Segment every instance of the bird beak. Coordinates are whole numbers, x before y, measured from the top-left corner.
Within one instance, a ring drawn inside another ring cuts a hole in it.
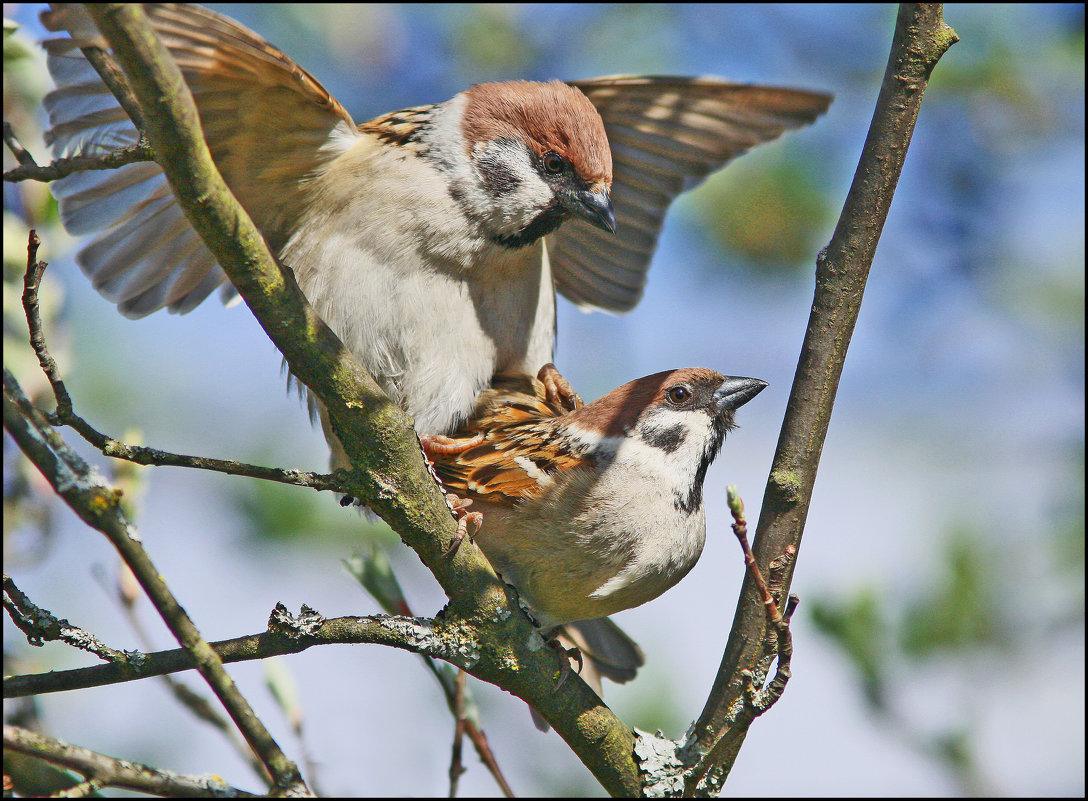
[[[605,187],[596,192],[587,190],[574,193],[568,207],[573,214],[585,220],[594,226],[613,234],[616,230],[616,221],[609,190]]]
[[[766,382],[759,379],[727,376],[721,385],[714,393],[712,399],[721,411],[737,409],[755,397],[767,386]]]

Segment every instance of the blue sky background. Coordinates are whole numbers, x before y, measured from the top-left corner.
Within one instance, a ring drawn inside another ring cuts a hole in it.
[[[755,723],[726,788],[733,796],[772,792],[784,795],[1084,794],[1083,436],[1084,432],[1084,6],[947,6],[944,15],[961,37],[935,70],[873,269],[839,391],[797,568],[794,676],[781,703]],[[895,6],[223,6],[308,68],[361,121],[388,110],[445,99],[475,81],[511,78],[577,78],[616,73],[703,74],[834,92],[837,100],[817,125],[751,153],[676,203],[666,222],[643,302],[628,315],[583,314],[561,300],[556,363],[588,400],[640,374],[695,364],[768,380],[769,388],[745,408],[707,482],[708,542],[701,562],[676,589],[617,620],[644,646],[649,662],[637,682],[605,688],[606,699],[626,722],[677,737],[699,713],[721,656],[744,569],[724,504],[724,484],[737,484],[755,520],[811,303],[814,255],[828,241],[853,174],[887,58]],[[91,290],[71,261],[75,242],[52,230],[42,251],[64,315],[54,342],[78,406],[97,427],[117,435],[137,426],[144,443],[175,451],[324,470],[325,444],[283,382],[278,355],[246,311],[209,302],[188,315],[125,320]],[[369,533],[331,498],[299,490],[255,488],[246,480],[162,468],[144,471],[139,520],[144,541],[184,605],[210,639],[260,631],[274,603],[308,604],[328,616],[377,612],[339,562],[374,537],[386,547],[418,615],[433,615],[445,599],[418,559],[390,534]],[[305,748],[318,760],[321,791],[335,795],[443,795],[453,724],[417,658],[388,648],[321,648],[279,661],[294,677],[306,716]],[[212,772],[251,790],[259,785],[219,737],[178,708],[159,682],[45,697],[41,703],[47,731],[70,742],[183,772]],[[48,540],[5,526],[7,568],[34,600],[119,647],[139,647],[94,575],[117,571],[109,545],[58,505]],[[497,758],[520,794],[602,794],[588,773],[557,736],[537,734],[521,701],[471,680]],[[880,622],[860,639],[879,659],[880,705],[865,701],[866,661],[816,625],[815,609],[855,622],[864,607]],[[263,686],[261,664],[230,668],[281,743],[298,759],[301,749]],[[38,670],[90,663],[58,646],[29,650],[5,622],[6,644]],[[498,792],[484,768],[466,751],[465,796]],[[5,209],[36,214],[41,193],[5,186]],[[970,768],[931,755],[957,736],[967,746]],[[36,6],[5,7],[36,38]],[[26,241],[5,214],[5,255]],[[160,649],[172,643],[144,608]]]

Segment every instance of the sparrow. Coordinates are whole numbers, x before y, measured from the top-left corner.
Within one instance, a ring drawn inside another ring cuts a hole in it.
[[[821,93],[729,83],[720,79],[622,76],[564,83],[520,81],[478,84],[443,102],[405,108],[359,124],[316,79],[256,33],[199,5],[151,5],[146,13],[191,88],[211,154],[227,183],[318,313],[391,397],[413,417],[419,435],[449,435],[465,420],[497,371],[533,374],[553,357],[556,289],[581,307],[623,312],[637,304],[666,210],[674,197],[749,148],[811,122],[826,110],[832,97]],[[128,317],[140,318],[160,309],[187,313],[218,288],[226,301],[235,291],[184,216],[157,165],[146,161],[115,170],[80,172],[51,184],[69,232],[97,235],[76,258],[96,289]],[[43,42],[56,87],[43,101],[51,124],[46,138],[56,156],[102,153],[135,142],[138,133],[79,50],[87,46],[109,47],[83,9],[59,4],[41,16],[46,29],[70,34]],[[336,468],[348,463],[318,406]]]
[[[734,423],[735,411],[768,386],[762,379],[726,376],[707,368],[686,368],[656,373],[624,384],[596,401],[573,408],[545,385],[548,364],[537,378],[521,375],[497,375],[493,387],[480,395],[473,416],[450,440],[466,444],[432,455],[435,470],[444,487],[483,516],[475,521],[473,538],[502,578],[517,589],[518,595],[543,630],[574,640],[591,666],[591,685],[600,694],[598,673],[622,682],[632,678],[643,661],[641,649],[606,616],[653,600],[680,581],[696,564],[705,543],[704,478]]]

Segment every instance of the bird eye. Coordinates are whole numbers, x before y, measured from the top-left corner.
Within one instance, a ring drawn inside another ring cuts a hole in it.
[[[666,397],[669,402],[675,405],[681,405],[687,401],[691,396],[691,392],[686,386],[678,385],[669,388],[666,392]]]
[[[566,168],[566,160],[555,152],[549,151],[543,155],[541,162],[545,171],[552,174],[559,174]]]

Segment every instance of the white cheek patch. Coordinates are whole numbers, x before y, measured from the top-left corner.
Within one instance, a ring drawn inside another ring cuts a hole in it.
[[[606,460],[621,459],[644,465],[647,471],[657,473],[671,484],[677,480],[687,486],[694,477],[709,437],[712,420],[708,415],[677,409],[659,408],[641,418],[629,434],[604,437],[587,432],[575,424],[568,425],[567,434],[573,448],[593,452]]]
[[[515,233],[521,230],[552,202],[553,192],[539,175],[524,144],[511,139],[497,139],[485,143],[480,141],[473,148],[473,165],[479,187],[485,191],[483,202],[495,209],[496,213],[494,220],[505,233]],[[496,202],[501,197],[501,203]]]
[[[647,446],[657,450],[659,459],[664,458],[681,469],[688,464],[693,472],[697,467],[707,443],[710,439],[713,421],[709,415],[696,411],[657,407],[641,417],[636,428],[637,436],[630,439],[639,439]]]

